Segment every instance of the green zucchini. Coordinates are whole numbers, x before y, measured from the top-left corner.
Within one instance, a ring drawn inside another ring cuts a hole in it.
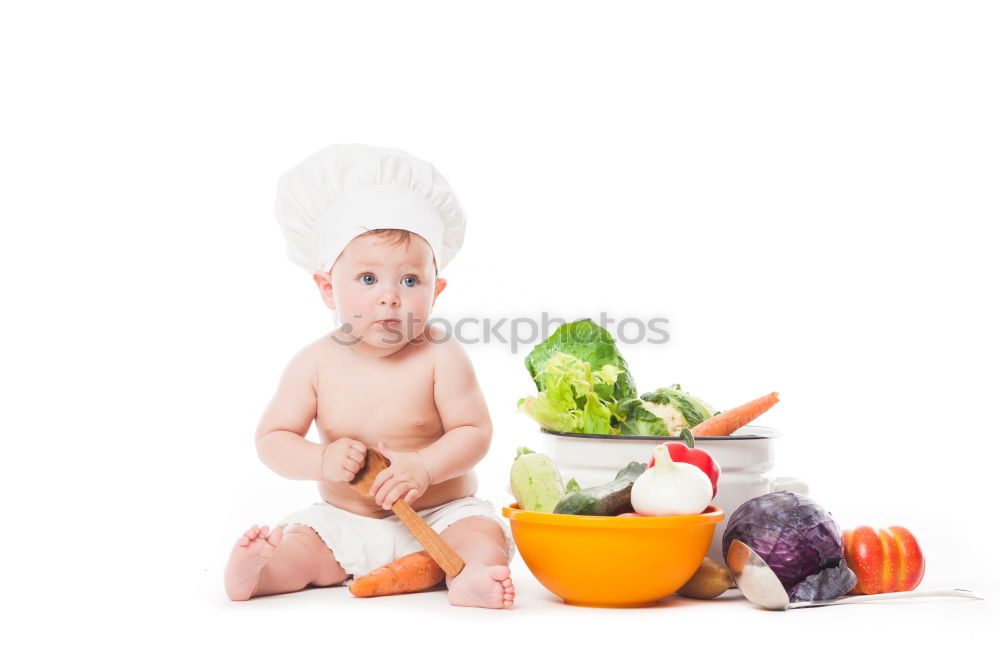
[[[613,481],[600,486],[579,490],[566,494],[555,507],[554,513],[559,514],[605,516],[612,516],[633,511],[630,498],[631,488],[635,481],[646,468],[645,463],[630,462],[628,466],[619,471]]]
[[[564,488],[561,476],[551,459],[543,454],[535,452],[525,447],[519,447],[510,472],[510,484],[512,492],[521,508],[530,511],[550,513],[564,494]]]

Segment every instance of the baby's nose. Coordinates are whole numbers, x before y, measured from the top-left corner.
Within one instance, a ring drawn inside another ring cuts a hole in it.
[[[383,291],[380,296],[379,303],[381,305],[389,305],[399,307],[399,296],[397,290],[391,288]]]

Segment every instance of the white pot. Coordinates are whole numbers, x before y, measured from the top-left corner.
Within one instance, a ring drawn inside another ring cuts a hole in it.
[[[771,478],[768,473],[774,465],[773,439],[781,434],[777,429],[751,425],[740,429],[730,437],[696,437],[696,446],[708,452],[721,467],[717,495],[711,502],[725,511],[725,519],[717,526],[708,557],[719,563],[724,563],[721,550],[722,536],[729,518],[738,507],[749,499],[778,490],[784,490],[808,495],[808,485],[800,479],[788,477]],[[574,477],[583,488],[609,483],[618,471],[632,461],[648,463],[656,444],[667,441],[684,441],[677,437],[616,436],[558,433],[542,429],[539,434],[534,450],[549,456],[560,471],[565,482]]]

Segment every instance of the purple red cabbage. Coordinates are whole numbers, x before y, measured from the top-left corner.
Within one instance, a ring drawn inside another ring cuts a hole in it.
[[[774,571],[793,602],[831,599],[844,595],[854,587],[857,581],[855,574],[846,566],[841,530],[831,515],[811,498],[786,491],[781,491],[753,498],[740,506],[732,515],[723,536],[723,553],[724,559],[733,540],[738,539],[755,551]]]

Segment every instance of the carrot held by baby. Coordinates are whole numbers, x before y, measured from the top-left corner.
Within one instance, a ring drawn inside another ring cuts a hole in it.
[[[445,572],[425,550],[403,556],[387,565],[378,567],[367,574],[356,579],[349,586],[350,593],[358,597],[369,597],[410,593],[426,590],[439,584],[444,580]]]

